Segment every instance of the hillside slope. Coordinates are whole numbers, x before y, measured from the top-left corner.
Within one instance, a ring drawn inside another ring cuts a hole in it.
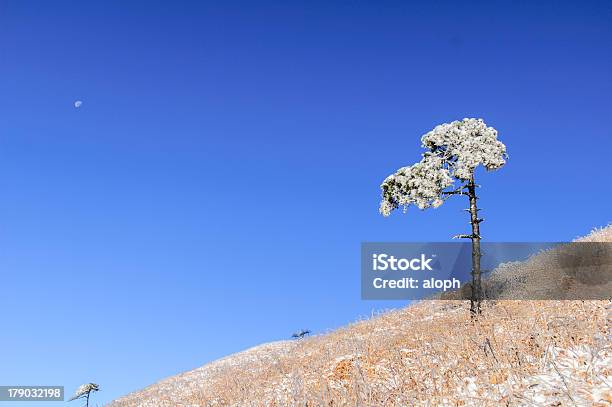
[[[194,370],[167,379],[110,403],[115,407],[138,406],[320,406],[382,405],[387,406],[423,405],[581,405],[612,406],[612,304],[608,301],[508,301],[487,302],[480,318],[471,321],[466,301],[425,301],[401,310],[388,312],[366,321],[361,321],[328,334],[297,341],[282,341],[259,346],[224,358]],[[607,227],[580,240],[612,242],[612,227]]]

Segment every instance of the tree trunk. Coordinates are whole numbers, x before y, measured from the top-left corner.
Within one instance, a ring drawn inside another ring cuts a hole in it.
[[[470,310],[473,316],[481,313],[481,303],[482,297],[481,280],[480,259],[481,261],[480,236],[479,224],[483,220],[478,218],[478,214],[476,190],[476,186],[474,180],[474,175],[472,172],[468,185],[468,191],[470,206],[469,210],[471,219],[472,233],[471,237],[472,245],[472,289],[470,303]]]

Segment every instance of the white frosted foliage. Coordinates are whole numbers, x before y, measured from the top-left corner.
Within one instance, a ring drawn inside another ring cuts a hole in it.
[[[380,206],[380,213],[387,217],[393,210],[401,206],[405,210],[411,203],[421,209],[440,206],[444,200],[444,190],[452,186],[455,178],[462,182],[470,179],[476,167],[482,164],[486,170],[496,170],[505,164],[506,152],[506,147],[501,141],[497,140],[497,131],[492,127],[487,126],[482,119],[467,119],[439,125],[422,137],[422,146],[428,150],[424,153],[421,161],[411,166],[401,168],[395,173],[386,178],[381,186],[382,192],[382,200]]]
[[[87,383],[82,385],[81,385],[76,391],[72,398],[71,398],[67,401],[72,401],[80,398],[87,397],[91,392],[98,391],[100,386],[94,383]]]

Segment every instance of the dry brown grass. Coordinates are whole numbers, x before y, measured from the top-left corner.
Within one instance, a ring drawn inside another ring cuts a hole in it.
[[[566,405],[593,406],[612,406],[612,352],[610,327],[612,308],[610,301],[511,301],[486,302],[481,318],[470,319],[469,304],[463,301],[425,301],[401,310],[388,312],[330,333],[301,340],[276,342],[251,349],[166,380],[115,401],[112,406],[408,406],[414,405],[483,406],[511,405],[544,406]],[[612,228],[609,227],[585,238],[600,241],[612,241]]]

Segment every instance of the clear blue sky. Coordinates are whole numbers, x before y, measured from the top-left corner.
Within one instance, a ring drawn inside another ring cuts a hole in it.
[[[102,402],[225,355],[264,342],[283,339],[302,326],[319,333],[348,323],[379,309],[403,304],[360,301],[359,246],[362,241],[445,241],[469,228],[462,199],[423,213],[414,209],[385,219],[378,214],[379,184],[389,173],[420,158],[420,136],[436,124],[466,117],[482,117],[498,130],[510,153],[510,163],[497,173],[480,174],[484,238],[493,241],[566,241],[610,222],[610,183],[612,64],[612,2],[440,2],[347,1],[329,2],[174,2],[1,1],[0,8],[0,291],[0,384],[63,384],[70,393],[82,382],[95,381],[103,388],[93,399]]]

